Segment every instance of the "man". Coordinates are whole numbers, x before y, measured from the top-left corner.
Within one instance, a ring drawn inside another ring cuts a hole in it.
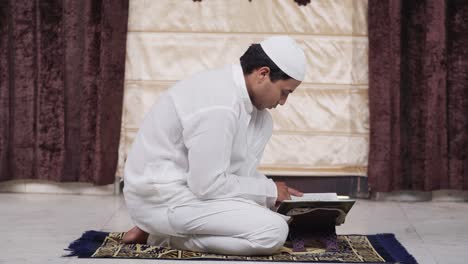
[[[146,116],[137,135],[127,159],[124,172],[124,195],[129,212],[136,226],[124,235],[124,243],[142,243],[203,252],[240,255],[270,254],[281,248],[288,235],[287,217],[270,210],[276,203],[290,198],[290,194],[300,196],[300,192],[281,182],[274,182],[256,170],[266,144],[272,133],[272,118],[267,110],[285,103],[289,95],[299,86],[305,75],[305,54],[293,40],[285,36],[269,37],[259,44],[252,44],[240,59],[240,65],[231,65],[222,69],[203,72],[176,84],[162,95]]]

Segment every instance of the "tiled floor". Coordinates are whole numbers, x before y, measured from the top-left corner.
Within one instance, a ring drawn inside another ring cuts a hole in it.
[[[0,263],[115,263],[119,264],[140,263],[154,263],[154,260],[122,260],[62,258],[64,248],[73,240],[80,236],[83,231],[92,229],[110,231],[127,231],[132,225],[121,197],[110,196],[62,195],[30,194],[14,194],[0,193]],[[468,203],[442,203],[434,202],[414,203],[380,202],[364,200],[359,200],[348,216],[345,224],[338,228],[338,234],[354,234],[395,233],[398,239],[421,264],[441,263],[439,264],[468,263]],[[164,261],[160,260],[156,263],[174,263],[174,261]],[[184,261],[183,264],[196,263]]]

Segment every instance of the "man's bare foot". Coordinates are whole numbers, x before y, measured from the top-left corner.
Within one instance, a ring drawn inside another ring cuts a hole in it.
[[[122,241],[126,244],[147,244],[148,234],[144,231],[135,226],[123,235]]]

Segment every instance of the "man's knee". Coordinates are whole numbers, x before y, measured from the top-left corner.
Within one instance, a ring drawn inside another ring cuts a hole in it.
[[[287,223],[284,219],[280,218],[279,218],[276,224],[275,223],[276,228],[275,232],[272,237],[272,248],[271,246],[272,253],[275,252],[281,248],[284,244],[286,240],[289,233],[289,227]]]
[[[259,254],[271,254],[275,252],[281,248],[284,244],[289,232],[289,228],[287,222],[279,216],[276,216],[267,223],[262,228],[257,231],[250,241],[255,244],[256,251],[257,249]]]

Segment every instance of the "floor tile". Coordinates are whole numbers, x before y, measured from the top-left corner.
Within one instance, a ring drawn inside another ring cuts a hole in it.
[[[0,242],[0,263],[117,263],[113,259],[93,259],[63,258],[64,250],[68,244],[79,237],[85,230],[125,231],[134,226],[121,196],[60,195],[0,193],[0,232],[4,238]],[[397,238],[414,257],[422,264],[449,263],[464,263],[468,256],[468,229],[466,224],[468,219],[468,203],[436,203],[432,202],[416,203],[407,203],[358,200],[348,215],[345,223],[337,228],[338,234],[361,234],[394,233]],[[116,264],[137,263],[150,263],[151,260],[122,260]],[[157,260],[160,264],[173,263],[173,261]],[[198,261],[184,261],[184,264],[199,263],[205,263]],[[232,264],[239,263],[245,264],[250,262],[228,262]],[[210,261],[210,264],[226,262]]]
[[[467,251],[468,245],[466,244],[455,246],[451,246],[436,244],[425,244],[426,247],[432,252],[436,259],[437,263],[444,264],[464,264],[468,263],[468,256]],[[421,264],[425,264],[423,261]]]

